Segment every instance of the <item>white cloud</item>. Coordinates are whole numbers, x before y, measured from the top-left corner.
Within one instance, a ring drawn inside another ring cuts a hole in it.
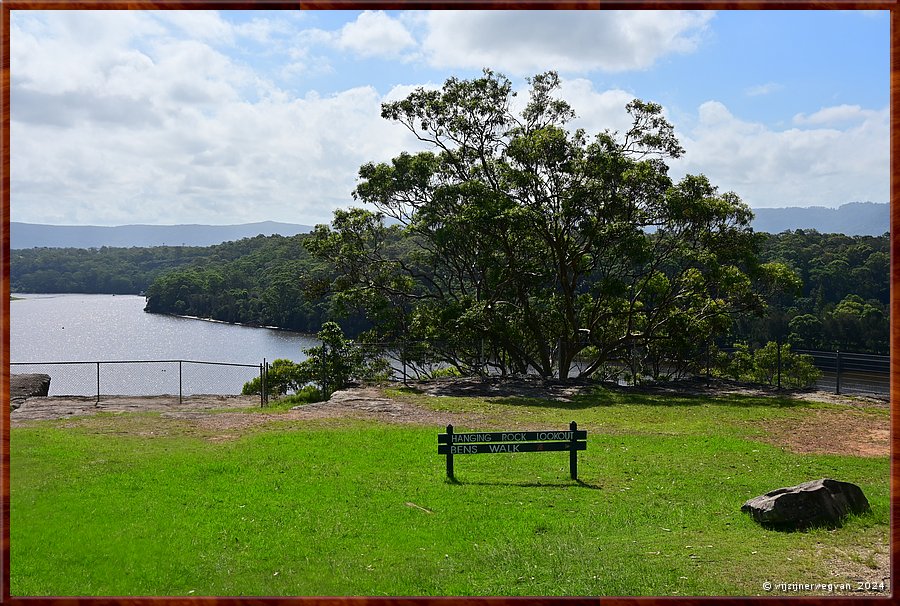
[[[849,123],[856,123],[877,117],[878,112],[863,109],[857,105],[845,105],[835,106],[824,108],[808,116],[801,113],[794,116],[793,123],[799,126],[808,126],[845,125]]]
[[[190,10],[182,11],[164,11],[151,11],[147,13],[165,25],[175,26],[176,30],[173,34],[181,36],[189,36],[193,39],[206,42],[219,43],[233,43],[235,31],[233,26],[222,18],[217,11]]]
[[[783,89],[783,85],[772,82],[767,83],[750,87],[745,90],[745,94],[749,96],[761,96],[773,93]]]
[[[559,97],[566,100],[576,112],[577,116],[570,126],[574,128],[584,128],[590,137],[605,130],[617,131],[622,134],[631,127],[631,119],[625,108],[626,104],[634,99],[635,95],[620,89],[614,89],[603,91],[597,91],[589,80],[583,79],[563,80],[559,93]],[[527,91],[523,91],[520,96],[527,96]]]
[[[441,85],[430,82],[424,84],[406,85],[403,84],[394,86],[385,94],[384,99],[385,102],[391,102],[403,100],[418,89],[431,90],[441,90]]]
[[[861,120],[843,128],[821,128],[774,130],[761,124],[744,121],[733,115],[721,102],[709,101],[700,106],[698,124],[691,132],[678,134],[687,152],[684,157],[672,163],[673,175],[705,173],[721,191],[734,191],[753,207],[803,206],[814,205],[833,206],[853,200],[887,201],[889,197],[889,152],[890,130],[888,109],[855,111]]]
[[[317,46],[333,48],[351,28],[329,32],[308,29],[290,37],[284,23],[259,19],[238,26],[208,14],[166,17],[144,12],[29,13],[13,11],[11,26],[11,97],[12,217],[17,221],[107,224],[136,223],[231,223],[267,220],[308,223],[329,221],[334,208],[348,206],[360,164],[390,159],[401,151],[420,147],[404,128],[380,118],[380,102],[405,98],[418,84],[396,85],[382,98],[374,87],[348,85],[334,94],[308,94],[299,98],[228,53],[230,41],[276,39],[283,54],[267,69],[292,71],[294,77],[333,69],[314,52]],[[793,129],[777,130],[736,117],[720,102],[704,103],[678,134],[688,154],[673,164],[672,174],[705,173],[723,190],[734,190],[753,206],[837,204],[853,200],[887,200],[889,191],[889,111],[844,105],[795,116]],[[549,66],[539,65],[541,53],[558,69],[632,69],[648,65],[670,52],[689,52],[709,19],[706,14],[648,12],[635,17],[594,13],[547,13],[534,20],[500,11],[473,15],[461,12],[405,13],[395,20],[381,13],[363,13],[353,24],[375,23],[370,41],[362,46],[363,34],[344,43],[384,53],[413,52],[404,34],[426,27],[430,57],[458,67],[488,65],[509,72],[512,66],[530,75]],[[571,124],[593,134],[608,128],[622,132],[631,124],[624,107],[636,94],[622,89],[600,90],[587,79],[564,78],[560,94],[580,116]],[[203,33],[185,40],[190,21]],[[526,102],[527,89],[522,85],[517,103]]]
[[[332,208],[349,205],[359,165],[371,160],[385,160],[412,146],[408,133],[380,118],[381,97],[373,87],[357,87],[331,95],[292,96],[201,40],[179,40],[171,23],[163,27],[151,14],[137,13],[145,20],[133,23],[134,31],[144,31],[139,40],[107,33],[107,28],[121,29],[116,19],[93,21],[99,44],[81,46],[72,40],[74,35],[50,16],[43,25],[13,21],[11,157],[12,163],[11,213],[15,221],[104,224],[131,223],[231,223],[269,219],[305,223],[330,221]]]
[[[343,26],[337,36],[335,43],[338,48],[350,50],[359,56],[368,57],[378,56],[391,58],[400,56],[402,52],[415,44],[414,38],[401,22],[390,17],[381,11],[363,11],[356,20]]]
[[[712,14],[707,12],[678,11],[432,11],[424,17],[427,32],[423,42],[423,50],[430,63],[435,67],[476,68],[486,66],[520,75],[551,69],[567,72],[581,72],[600,70],[614,72],[649,68],[662,57],[671,53],[690,53],[696,48]]]

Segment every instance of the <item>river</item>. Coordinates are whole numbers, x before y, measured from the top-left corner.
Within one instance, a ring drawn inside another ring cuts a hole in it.
[[[14,294],[21,299],[10,301],[10,359],[12,372],[44,372],[51,375],[51,395],[95,395],[98,371],[96,365],[38,365],[47,362],[67,362],[187,360],[253,365],[257,369],[191,364],[183,374],[181,385],[184,393],[235,393],[245,381],[258,374],[258,366],[262,361],[283,358],[300,361],[306,357],[301,350],[317,345],[317,340],[308,335],[281,330],[241,326],[197,319],[151,314],[142,311],[146,301],[143,296],[66,294]],[[109,393],[143,395],[178,392],[178,364],[103,364],[100,368],[102,390]]]

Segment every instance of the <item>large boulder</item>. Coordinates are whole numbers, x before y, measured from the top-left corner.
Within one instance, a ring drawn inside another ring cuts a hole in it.
[[[32,374],[12,374],[10,377],[10,411],[14,410],[20,407],[28,397],[44,397],[48,396],[51,377],[46,374],[34,373]]]
[[[745,512],[749,512],[756,521],[767,527],[790,530],[820,525],[836,526],[841,524],[843,518],[849,514],[856,514],[868,511],[870,506],[861,489],[854,484],[826,478],[807,482],[792,487],[780,488],[746,501],[740,509]]]

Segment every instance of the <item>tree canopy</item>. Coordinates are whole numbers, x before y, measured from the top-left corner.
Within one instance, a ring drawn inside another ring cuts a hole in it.
[[[624,134],[607,130],[592,136],[567,126],[576,114],[557,94],[561,82],[553,71],[532,77],[525,109],[515,112],[511,81],[489,70],[473,80],[448,79],[441,90],[417,89],[403,100],[382,104],[382,117],[406,127],[428,150],[401,154],[389,162],[363,164],[353,198],[378,210],[337,210],[331,227],[320,225],[306,244],[314,255],[336,266],[336,287],[346,300],[366,309],[379,339],[445,342],[458,366],[495,365],[502,373],[533,370],[546,377],[568,378],[576,356],[588,359],[575,370],[580,375],[591,375],[606,362],[638,351],[675,364],[690,363],[712,335],[727,331],[735,314],[764,308],[765,294],[773,289],[799,289],[799,278],[782,263],[760,263],[749,208],[732,192],[721,193],[703,175],[689,175],[674,183],[665,162],[684,153],[660,105],[635,99],[626,106],[632,125]]]

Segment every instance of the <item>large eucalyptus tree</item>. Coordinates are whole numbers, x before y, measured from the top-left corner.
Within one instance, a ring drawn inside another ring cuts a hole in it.
[[[666,161],[684,152],[658,104],[634,100],[626,106],[633,122],[625,133],[605,131],[590,137],[583,130],[567,128],[576,113],[557,94],[561,81],[550,71],[529,79],[530,93],[523,110],[515,112],[511,81],[487,69],[481,77],[469,80],[450,78],[440,90],[417,89],[403,100],[382,104],[382,117],[404,126],[428,147],[426,152],[402,153],[389,162],[362,165],[354,198],[378,210],[336,211],[332,227],[318,226],[309,246],[314,253],[335,262],[341,273],[337,286],[349,299],[364,303],[376,324],[388,338],[423,339],[450,343],[456,362],[486,360],[507,372],[535,371],[544,377],[569,377],[575,356],[581,354],[580,375],[591,375],[606,362],[640,350],[679,362],[694,358],[710,336],[727,328],[734,313],[763,306],[762,290],[795,279],[785,267],[758,263],[750,209],[733,193],[721,193],[703,176],[687,176],[676,183],[669,176]]]

